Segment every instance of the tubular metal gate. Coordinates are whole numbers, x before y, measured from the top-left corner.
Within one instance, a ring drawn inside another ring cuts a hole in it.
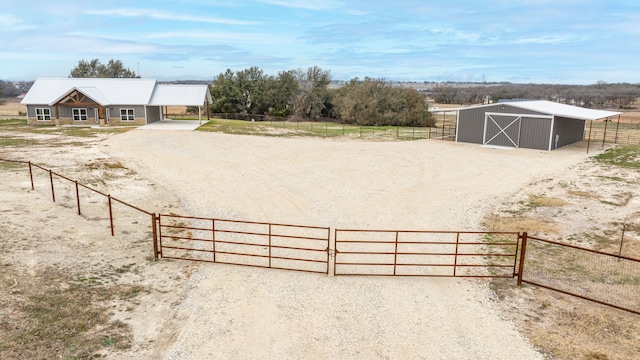
[[[515,232],[497,232],[413,231],[403,230],[399,231],[379,230],[335,230],[335,252],[334,275],[418,276],[447,277],[500,277],[513,278],[515,274],[520,233]]]
[[[193,217],[163,214],[158,216],[159,242],[159,256],[165,258],[241,265],[329,274],[329,245],[330,229],[325,227],[306,226]]]

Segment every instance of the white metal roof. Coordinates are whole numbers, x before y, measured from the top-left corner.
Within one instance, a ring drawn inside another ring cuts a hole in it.
[[[108,104],[108,100],[99,90],[94,87],[74,87],[68,91],[63,93],[57,98],[50,102],[49,105],[54,104],[60,101],[65,102],[69,97],[74,96],[76,92],[81,92],[95,102],[101,105],[105,105]]]
[[[201,106],[207,99],[211,104],[211,98],[207,85],[161,85],[154,79],[126,78],[38,78],[20,103],[27,105],[53,105],[75,91],[79,91],[97,103],[103,106],[112,105],[147,105],[166,106],[170,105]]]
[[[179,106],[200,106],[204,104],[206,99],[211,104],[211,97],[207,85],[169,85],[157,84],[148,105],[168,106],[170,105]]]
[[[575,119],[593,121],[623,114],[620,112],[590,109],[544,100],[514,100],[512,101],[507,101],[483,105],[459,108],[442,109],[435,112],[448,111],[456,111],[477,108],[494,106],[500,104],[507,104],[507,105],[523,109],[539,112],[545,114]]]
[[[52,105],[73,90],[76,89],[80,91],[102,105],[118,104],[129,105],[147,105],[156,85],[156,79],[122,78],[38,78],[20,103],[25,104],[45,104]]]
[[[520,101],[506,102],[507,104],[524,109],[545,113],[557,116],[565,117],[583,120],[588,120],[592,121],[615,116],[622,114],[621,112],[617,112],[601,110],[590,109],[544,100],[524,100]]]

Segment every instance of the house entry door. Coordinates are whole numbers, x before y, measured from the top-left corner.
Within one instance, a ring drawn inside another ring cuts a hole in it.
[[[520,144],[520,140],[522,115],[515,114],[485,113],[484,131],[483,140],[483,145],[488,145],[512,147],[518,148]]]
[[[99,124],[100,120],[99,122],[99,112],[98,108],[94,108],[94,112],[95,122],[97,124]]]

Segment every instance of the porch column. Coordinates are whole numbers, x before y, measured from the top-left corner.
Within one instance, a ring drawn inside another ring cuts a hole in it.
[[[61,125],[59,115],[59,108],[57,103],[55,106],[55,116],[54,123],[56,127],[60,127]]]
[[[104,127],[106,124],[106,120],[104,116],[102,115],[103,113],[103,107],[98,107],[98,111],[99,125],[100,127]]]

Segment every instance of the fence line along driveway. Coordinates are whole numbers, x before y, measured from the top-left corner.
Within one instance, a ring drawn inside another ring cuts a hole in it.
[[[0,161],[26,165],[32,189],[44,188],[51,193],[52,201],[56,202],[56,181],[63,181],[64,201],[75,203],[79,215],[83,214],[80,188],[91,194],[102,196],[106,200],[111,232],[114,236],[113,204],[117,203],[151,219],[150,235],[155,257],[212,262],[328,274],[333,255],[333,275],[369,275],[458,277],[517,277],[517,284],[528,283],[640,315],[640,260],[601,252],[513,232],[426,231],[404,230],[369,230],[335,229],[333,247],[330,228],[171,215],[157,215],[30,162],[0,159]],[[40,170],[40,178],[34,177],[35,169]]]

